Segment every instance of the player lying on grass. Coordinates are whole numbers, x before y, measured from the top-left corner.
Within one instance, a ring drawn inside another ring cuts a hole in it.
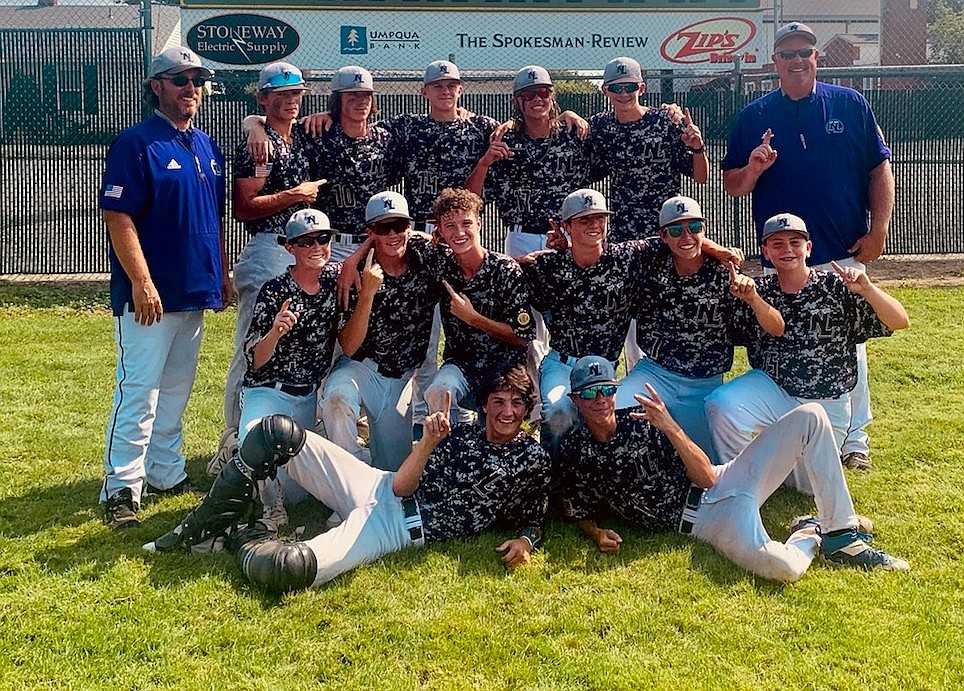
[[[764,430],[735,459],[721,466],[712,466],[706,454],[681,430],[652,386],[648,387],[648,396],[636,395],[640,408],[615,410],[617,384],[612,366],[605,358],[590,356],[578,360],[571,374],[571,396],[586,424],[572,430],[561,442],[559,468],[564,511],[605,553],[618,551],[623,538],[613,529],[600,527],[599,521],[619,519],[650,530],[677,530],[708,543],[732,562],[766,579],[795,582],[805,573],[818,552],[829,561],[864,569],[909,570],[908,563],[871,547],[853,507],[826,412],[813,402],[796,407]],[[760,507],[796,466],[812,480],[819,518],[810,516],[795,518],[786,544],[771,539],[762,523]]]
[[[317,434],[306,432],[287,416],[268,416],[249,432],[236,458],[219,474],[206,498],[172,531],[143,547],[150,552],[209,549],[219,541],[238,554],[246,578],[270,590],[287,591],[320,585],[353,568],[407,547],[474,535],[493,527],[504,527],[514,535],[496,548],[509,567],[526,563],[541,537],[549,474],[549,457],[539,444],[521,432],[521,425],[534,404],[534,386],[522,365],[497,367],[484,381],[477,395],[485,413],[485,425],[462,425],[450,431],[447,414],[440,412],[427,417],[424,436],[395,473],[373,468]],[[307,541],[281,541],[260,522],[248,522],[257,492],[257,482],[275,473],[281,465],[302,487],[345,519],[340,525]]]

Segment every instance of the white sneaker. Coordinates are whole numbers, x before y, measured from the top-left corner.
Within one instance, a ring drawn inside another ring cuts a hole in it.
[[[237,430],[231,429],[225,429],[222,433],[219,442],[218,449],[207,465],[206,471],[209,476],[216,477],[237,451],[239,446]]]

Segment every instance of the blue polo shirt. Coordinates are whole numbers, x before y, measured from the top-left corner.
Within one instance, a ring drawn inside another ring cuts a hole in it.
[[[182,134],[166,119],[156,113],[151,118],[121,132],[108,151],[99,202],[100,209],[127,213],[132,219],[152,278],[166,312],[189,311],[221,307],[222,266],[220,233],[225,204],[224,158],[219,146],[204,133],[193,128]],[[120,316],[128,305],[133,309],[130,281],[111,245],[109,253],[111,266],[111,306],[115,316]]]
[[[778,153],[776,161],[758,180],[752,194],[752,212],[759,240],[766,218],[789,211],[806,221],[813,243],[813,251],[810,263],[815,265],[850,256],[849,248],[869,230],[869,173],[892,154],[883,140],[870,106],[862,95],[852,89],[816,82],[815,91],[801,100],[791,100],[780,88],[754,101],[744,108],[730,132],[727,151],[720,165],[724,171],[745,166],[753,149],[760,144],[762,135],[769,127],[773,134],[771,145]]]

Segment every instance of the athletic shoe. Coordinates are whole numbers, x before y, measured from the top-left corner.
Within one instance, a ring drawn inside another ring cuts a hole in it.
[[[113,530],[134,526],[141,523],[135,512],[140,508],[133,500],[131,488],[124,488],[107,499],[104,505],[104,513],[103,522]]]
[[[182,481],[167,489],[161,489],[149,483],[145,483],[144,489],[142,491],[142,499],[153,497],[164,497],[175,496],[189,493],[196,494],[196,490],[188,478],[186,476]]]
[[[207,465],[206,471],[209,476],[216,477],[224,467],[231,460],[238,449],[239,444],[237,431],[233,429],[225,429],[222,433],[219,442],[218,449]]]
[[[868,471],[871,469],[872,465],[868,455],[862,452],[857,451],[846,454],[841,459],[841,461],[843,466],[849,469],[861,471]]]
[[[835,535],[827,535],[822,538],[821,553],[828,561],[865,570],[910,571],[910,566],[907,562],[872,547],[860,537],[856,529],[840,531]]]
[[[790,524],[790,535],[799,530],[812,527],[820,531],[818,516],[810,515],[804,515],[793,518]],[[874,526],[873,521],[868,517],[861,515],[856,515],[858,522],[857,530],[860,538],[869,543],[873,540]]]

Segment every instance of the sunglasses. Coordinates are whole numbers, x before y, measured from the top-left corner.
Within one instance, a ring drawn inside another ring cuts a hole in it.
[[[409,221],[405,219],[397,219],[395,220],[372,224],[370,228],[373,234],[380,236],[386,236],[392,233],[400,234],[405,232],[409,226]]]
[[[594,400],[600,396],[607,397],[614,396],[617,391],[617,386],[609,384],[610,385],[601,385],[591,386],[584,389],[576,394],[579,399],[589,401]]]
[[[607,91],[614,94],[633,93],[639,90],[641,84],[635,83],[618,83],[606,86]]]
[[[670,237],[679,238],[686,232],[692,235],[696,235],[703,232],[705,228],[704,222],[700,221],[691,221],[687,223],[679,223],[668,225],[664,228]]]
[[[532,89],[524,90],[519,93],[518,97],[526,101],[532,100],[536,98],[549,99],[552,94],[552,89],[549,87],[539,87]]]
[[[813,48],[802,48],[804,49],[778,51],[777,54],[782,60],[789,61],[797,57],[805,59],[811,57],[816,50]]]
[[[169,81],[177,87],[183,87],[190,83],[192,83],[194,87],[201,88],[208,80],[208,78],[200,76],[190,77],[192,78],[182,75],[177,75],[169,77],[159,77],[157,78]]]
[[[316,235],[305,235],[292,239],[289,244],[302,248],[308,248],[315,244],[324,246],[329,244],[332,238],[332,234],[328,233],[324,233]]]

